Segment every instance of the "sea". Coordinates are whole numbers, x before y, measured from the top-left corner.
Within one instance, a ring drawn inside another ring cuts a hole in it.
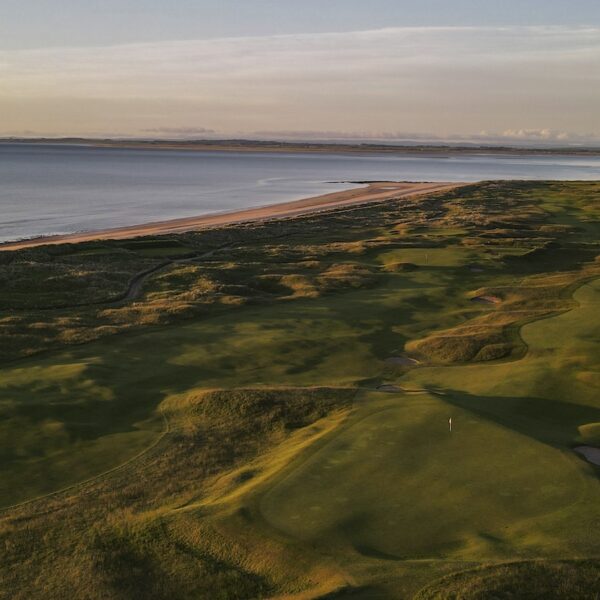
[[[373,154],[218,152],[115,148],[43,144],[21,144],[1,143],[0,148],[0,242],[50,235],[91,231],[179,218],[225,212],[299,199],[356,187],[358,182],[382,180],[407,181],[473,181],[497,179],[576,180],[600,180],[600,156],[553,155],[443,154]]]

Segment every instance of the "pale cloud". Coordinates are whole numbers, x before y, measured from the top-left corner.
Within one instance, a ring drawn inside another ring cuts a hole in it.
[[[600,134],[594,133],[581,133],[561,131],[556,131],[548,129],[511,129],[501,132],[492,132],[484,130],[477,133],[460,134],[456,133],[441,135],[430,132],[410,132],[406,131],[388,132],[354,131],[284,130],[259,131],[251,132],[251,136],[262,139],[330,141],[383,142],[455,143],[472,142],[484,144],[489,143],[496,144],[526,142],[538,142],[542,145],[556,145],[567,144],[571,145],[594,144],[600,143]]]
[[[147,128],[142,132],[148,134],[164,136],[186,137],[207,136],[211,136],[217,133],[215,130],[203,127],[189,126],[185,127],[165,127]]]
[[[555,27],[398,28],[348,33],[295,35],[137,44],[95,48],[74,48],[0,52],[0,131],[25,129],[79,135],[100,130],[117,130],[141,135],[152,131],[164,136],[187,128],[180,123],[205,123],[211,126],[198,128],[200,134],[280,130],[344,132],[376,132],[367,135],[393,136],[397,131],[413,131],[417,137],[434,131],[436,136],[464,135],[483,130],[502,132],[492,137],[511,139],[568,140],[600,129],[600,29]]]
[[[576,134],[566,132],[556,131],[546,128],[544,129],[517,129],[519,130],[510,129],[502,132],[501,137],[509,139],[528,139],[551,140],[566,140],[578,137]]]

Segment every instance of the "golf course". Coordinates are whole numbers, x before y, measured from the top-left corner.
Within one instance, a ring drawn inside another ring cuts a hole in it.
[[[600,182],[489,181],[328,208],[320,211],[133,238],[85,240],[0,250],[0,598],[175,599],[387,600],[592,599],[600,597]]]

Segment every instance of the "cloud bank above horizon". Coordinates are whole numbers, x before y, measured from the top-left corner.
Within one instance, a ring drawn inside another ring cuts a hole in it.
[[[392,139],[489,139],[567,143],[600,142],[600,28],[548,27],[429,27],[395,28],[345,33],[290,35],[147,43],[88,48],[64,48],[0,51],[0,135],[50,135],[172,137],[251,135]]]

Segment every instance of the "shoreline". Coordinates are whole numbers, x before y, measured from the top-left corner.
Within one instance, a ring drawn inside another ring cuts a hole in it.
[[[180,233],[221,226],[300,216],[350,206],[451,190],[466,185],[465,183],[431,182],[414,183],[410,182],[385,182],[371,182],[365,186],[303,199],[215,214],[211,214],[146,223],[130,226],[70,234],[45,236],[0,243],[0,251],[16,250],[51,245],[109,240],[120,240],[146,236]]]

